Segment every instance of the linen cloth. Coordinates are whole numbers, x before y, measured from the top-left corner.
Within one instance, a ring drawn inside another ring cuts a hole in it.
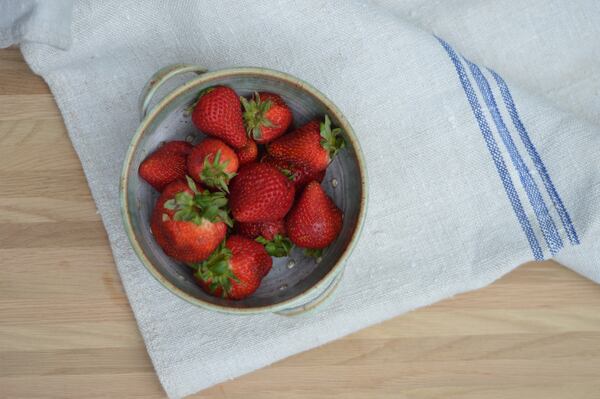
[[[528,260],[553,258],[600,283],[600,171],[597,164],[600,157],[600,5],[593,1],[564,2],[554,1],[446,1],[442,2],[346,1],[103,1],[79,0],[74,3],[72,48],[66,51],[31,42],[21,48],[32,69],[45,78],[55,96],[107,230],[118,269],[155,368],[169,398],[179,398],[408,311],[459,293],[483,287]],[[138,123],[137,97],[147,78],[160,67],[177,62],[199,63],[211,69],[239,66],[261,66],[285,71],[312,83],[335,102],[353,125],[365,153],[369,179],[369,205],[362,237],[352,255],[336,294],[316,312],[289,318],[276,315],[232,316],[202,310],[176,298],[153,279],[134,255],[121,224],[117,184],[125,151]]]
[[[71,44],[71,24],[72,0],[0,0],[0,48],[4,48],[17,43],[26,42],[34,42],[48,44],[65,50]]]

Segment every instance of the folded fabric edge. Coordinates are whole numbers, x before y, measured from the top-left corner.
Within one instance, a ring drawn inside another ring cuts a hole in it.
[[[72,45],[72,30],[73,0],[59,0],[48,4],[44,3],[24,2],[23,7],[10,10],[10,6],[6,6],[9,20],[13,23],[0,29],[0,48],[5,48],[14,45],[23,45],[29,43],[33,43],[50,46],[62,50],[66,50]]]

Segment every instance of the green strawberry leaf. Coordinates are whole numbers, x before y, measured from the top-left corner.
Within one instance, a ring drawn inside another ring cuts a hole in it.
[[[218,150],[216,153],[212,162],[210,160],[210,155],[206,156],[203,163],[203,167],[199,177],[207,186],[217,188],[227,193],[229,192],[228,186],[229,182],[237,173],[227,172],[225,170],[229,164],[229,160],[221,162],[221,150]]]
[[[202,280],[209,283],[209,290],[213,293],[220,287],[223,291],[223,297],[227,297],[231,289],[231,281],[239,281],[238,277],[233,273],[230,267],[229,262],[233,255],[230,249],[225,246],[225,241],[223,241],[215,251],[211,254],[207,260],[197,265],[197,270],[195,275]]]
[[[273,124],[271,120],[266,117],[266,113],[270,110],[273,104],[271,100],[263,101],[261,100],[258,92],[255,92],[253,97],[250,101],[244,97],[240,97],[240,100],[244,109],[243,116],[244,122],[248,135],[256,140],[260,139],[262,135],[261,128],[264,127],[270,128],[279,126]]]
[[[181,206],[184,207],[189,207],[193,205],[194,199],[192,195],[187,192],[180,192],[175,195],[175,200],[176,204]],[[175,208],[170,208],[173,209]]]
[[[227,209],[220,209],[217,215],[217,219],[225,224],[230,227],[233,227],[234,223],[234,222],[229,215],[229,210]]]
[[[212,205],[205,209],[202,216],[211,221],[214,221],[218,213],[218,209],[216,206]]]
[[[221,275],[226,274],[229,269],[229,265],[227,260],[222,260],[213,265],[211,269],[211,270],[214,274]]]
[[[290,239],[279,234],[274,236],[273,240],[269,241],[262,236],[257,237],[255,241],[259,242],[260,244],[264,245],[266,251],[270,256],[277,257],[283,257],[288,256],[291,251],[293,244]]]
[[[196,215],[196,214],[192,209],[188,208],[184,208],[175,212],[173,219],[176,221],[193,221]]]
[[[296,177],[294,173],[289,169],[285,168],[279,168],[279,169],[291,182],[295,181]]]
[[[186,180],[190,189],[196,194],[199,192],[196,183],[190,176],[186,175]]]
[[[325,115],[324,120],[320,125],[321,145],[325,150],[329,152],[330,158],[333,159],[341,149],[345,147],[346,143],[343,137],[343,133],[342,129],[338,128],[331,129],[331,121],[327,114]]]
[[[163,206],[164,206],[165,209],[171,210],[175,210],[177,206],[175,199],[170,199],[165,202]]]
[[[308,248],[304,250],[304,254],[307,256],[312,257],[316,259],[322,257],[323,251],[323,249],[308,249]]]
[[[233,222],[229,215],[229,209],[227,208],[228,200],[224,192],[218,192],[212,193],[207,190],[200,192],[194,181],[187,175],[188,185],[195,194],[193,195],[186,191],[179,192],[171,199],[165,202],[164,207],[169,210],[175,211],[173,216],[173,220],[178,221],[188,221],[199,225],[203,223],[203,219],[212,222],[217,222],[222,221],[232,228]],[[164,216],[168,216],[164,214],[163,221],[167,221]]]

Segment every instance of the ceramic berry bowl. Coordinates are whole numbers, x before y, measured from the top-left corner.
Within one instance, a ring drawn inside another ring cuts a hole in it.
[[[170,291],[194,305],[216,311],[234,314],[278,313],[288,315],[296,314],[314,308],[331,294],[342,277],[344,265],[358,239],[366,210],[366,176],[365,165],[358,141],[350,125],[337,107],[320,92],[308,84],[290,75],[272,70],[259,68],[245,68],[227,69],[209,72],[198,66],[179,64],[163,68],[150,79],[140,98],[141,123],[131,142],[125,159],[120,183],[121,205],[125,229],[136,253],[149,272]],[[241,96],[251,96],[253,92],[265,91],[279,94],[293,111],[293,127],[300,126],[312,119],[328,115],[333,125],[342,129],[346,147],[339,152],[327,169],[322,186],[343,213],[343,226],[336,240],[326,248],[320,258],[308,257],[301,248],[294,248],[288,257],[273,258],[273,267],[256,292],[244,299],[235,301],[209,295],[197,285],[191,268],[174,260],[165,254],[155,241],[150,228],[150,218],[158,193],[139,177],[138,170],[141,162],[164,142],[181,139],[195,144],[204,137],[192,123],[189,110],[203,89],[222,84],[233,89]],[[167,94],[156,106],[149,106],[157,91],[166,81],[185,73],[194,73],[198,75]]]

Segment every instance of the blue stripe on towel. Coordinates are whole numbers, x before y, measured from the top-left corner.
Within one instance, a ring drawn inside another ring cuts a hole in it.
[[[524,162],[501,116],[487,78],[482,73],[478,66],[463,57],[463,59],[468,65],[494,121],[495,125],[508,152],[512,162],[518,173],[521,182],[525,190],[540,225],[541,230],[552,255],[556,254],[564,245],[537,185],[533,179],[527,166]]]
[[[574,245],[579,244],[578,236],[570,217],[546,169],[546,168],[530,138],[527,131],[520,118],[508,86],[501,76],[491,69],[488,69],[496,81],[502,95],[506,107],[526,149],[531,158],[558,213],[565,229],[570,242]]]
[[[502,182],[513,209],[530,245],[535,259],[539,260],[543,259],[543,253],[538,241],[524,210],[507,168],[497,144],[487,123],[476,95],[470,82],[466,74],[464,67],[457,55],[448,43],[437,37],[436,37],[448,54],[456,69],[457,73],[473,112]]]

